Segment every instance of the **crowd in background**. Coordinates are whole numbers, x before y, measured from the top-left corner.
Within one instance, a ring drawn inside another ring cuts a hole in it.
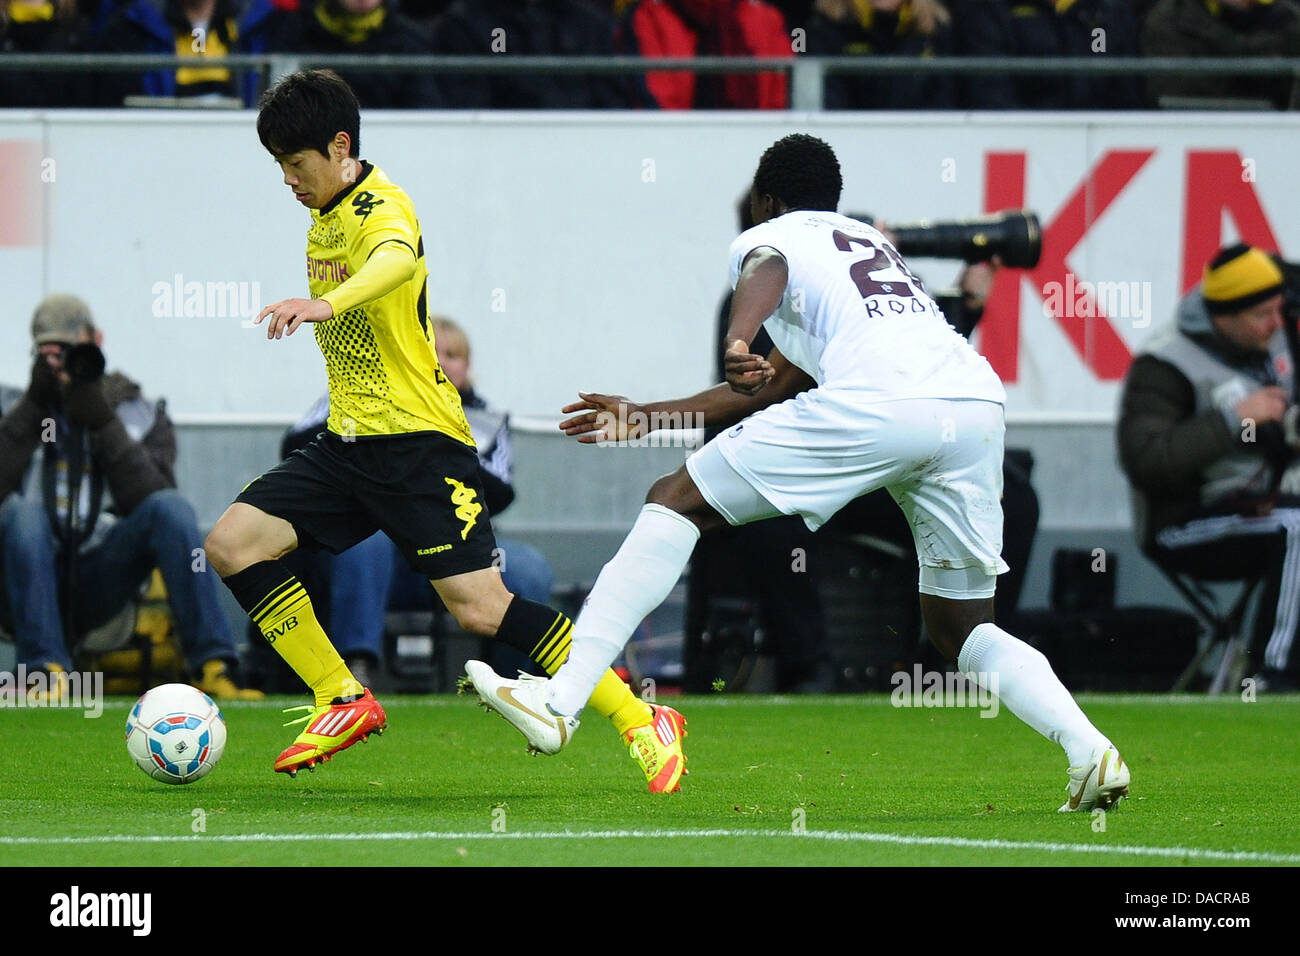
[[[260,88],[260,76],[206,65],[203,60],[231,53],[507,55],[636,55],[644,57],[848,55],[931,58],[959,56],[1082,57],[1092,56],[1300,56],[1300,5],[1294,0],[764,0],[0,0],[0,53],[112,52],[177,54],[194,58],[194,66],[142,73],[0,70],[0,106],[121,106],[130,97],[220,98],[252,105]],[[365,108],[780,109],[790,107],[789,79],[784,73],[710,74],[652,71],[642,74],[401,74],[342,70]],[[1293,77],[1109,76],[1080,72],[1064,76],[917,74],[829,76],[823,92],[829,109],[1137,109],[1220,100],[1284,109],[1300,106]]]

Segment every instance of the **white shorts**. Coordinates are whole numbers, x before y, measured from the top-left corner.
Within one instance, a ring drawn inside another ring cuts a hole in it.
[[[687,471],[707,502],[734,526],[784,514],[799,514],[814,532],[852,499],[885,486],[902,509],[912,529],[920,568],[920,591],[961,600],[993,596],[997,576],[1009,568],[1001,558],[1003,519],[1001,504],[1004,422],[1002,405],[984,400],[918,399],[870,402],[851,389],[817,388],[762,410],[717,436],[686,460]]]

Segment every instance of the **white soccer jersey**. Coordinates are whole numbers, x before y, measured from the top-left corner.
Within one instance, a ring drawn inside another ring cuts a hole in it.
[[[981,399],[1005,404],[1005,390],[991,367],[947,321],[920,283],[907,269],[900,255],[876,228],[833,212],[795,210],[743,232],[730,249],[730,280],[734,289],[745,257],[756,248],[768,246],[783,254],[790,276],[779,308],[763,325],[782,354],[826,388],[852,388],[877,401],[917,398]]]

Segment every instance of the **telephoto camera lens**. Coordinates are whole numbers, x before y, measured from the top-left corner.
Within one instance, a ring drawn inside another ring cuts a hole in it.
[[[989,216],[955,221],[920,221],[913,223],[891,224],[887,227],[899,252],[906,256],[961,260],[969,263],[986,262],[999,255],[1004,266],[1015,268],[1034,268],[1038,263],[1041,252],[1041,229],[1036,213],[1024,210],[1009,210]],[[849,217],[871,222],[871,217],[849,213]]]

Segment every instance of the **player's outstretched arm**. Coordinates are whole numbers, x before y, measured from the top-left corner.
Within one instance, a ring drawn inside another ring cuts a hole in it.
[[[254,321],[255,326],[270,314],[271,319],[267,329],[268,340],[292,334],[303,322],[321,322],[388,294],[415,275],[417,267],[415,253],[406,242],[390,241],[378,246],[365,265],[346,281],[317,299],[286,299],[264,308]]]
[[[627,397],[579,392],[580,401],[564,407],[561,411],[572,416],[559,424],[560,429],[583,444],[636,439],[647,433],[653,424],[656,428],[695,427],[701,420],[707,428],[724,428],[742,420],[760,409],[787,399],[816,385],[815,381],[774,348],[766,361],[773,371],[761,393],[743,394],[724,383],[683,399],[643,404],[631,402]]]

